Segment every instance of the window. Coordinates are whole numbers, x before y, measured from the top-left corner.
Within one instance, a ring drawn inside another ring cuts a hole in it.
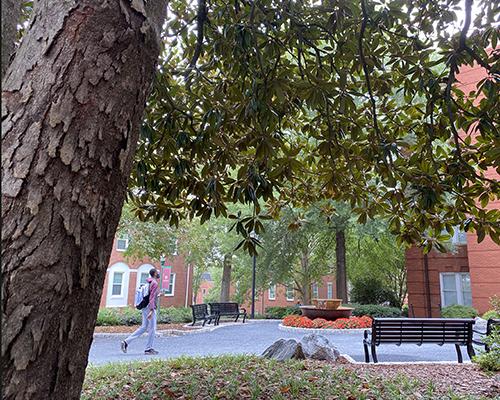
[[[123,272],[114,272],[113,276],[112,293],[113,296],[121,296],[122,292],[123,276]]]
[[[143,272],[140,274],[139,285],[144,284],[148,283],[147,282],[147,278],[149,277],[149,273],[147,272]]]
[[[288,285],[286,288],[286,300],[289,301],[293,301],[294,299],[294,290],[293,285]]]
[[[268,296],[269,300],[275,300],[276,298],[276,285],[274,284],[275,285],[270,285],[269,290]]]
[[[313,298],[317,299],[319,296],[319,292],[318,285],[317,283],[313,283],[312,286],[312,298]]]
[[[333,284],[332,282],[328,282],[327,285],[327,299],[333,299]]]
[[[117,251],[124,251],[128,248],[129,242],[129,238],[127,234],[121,234],[117,239],[116,243],[116,247]]]
[[[175,279],[176,275],[175,273],[171,273],[170,277],[169,286],[167,290],[165,290],[165,295],[168,296],[174,296],[175,284]]]
[[[455,304],[470,306],[472,305],[471,289],[470,282],[470,277],[469,273],[440,273],[441,299],[442,307],[449,306]]]
[[[202,290],[202,294],[205,295],[206,294],[206,290],[204,287]]]

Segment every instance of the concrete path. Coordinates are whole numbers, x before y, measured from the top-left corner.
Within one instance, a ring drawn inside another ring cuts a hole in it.
[[[128,354],[123,354],[120,350],[120,343],[127,335],[123,334],[103,335],[95,335],[89,358],[89,364],[102,364],[110,362],[125,362],[155,358],[165,359],[183,356],[204,356],[226,354],[261,354],[267,347],[280,338],[301,338],[307,333],[300,333],[278,330],[279,321],[256,320],[241,324],[225,326],[223,325],[212,331],[202,332],[181,336],[162,336],[155,339],[155,349],[160,352],[158,356],[147,356],[143,354],[146,337],[142,337],[129,345]],[[428,362],[451,361],[456,362],[457,358],[455,349],[453,345],[424,345],[420,347],[416,345],[382,345],[377,348],[379,362]],[[361,331],[352,332],[346,331],[330,333],[326,329],[323,334],[339,349],[342,354],[347,354],[357,361],[364,361],[364,357]],[[470,361],[465,348],[461,348],[463,356],[465,362]]]

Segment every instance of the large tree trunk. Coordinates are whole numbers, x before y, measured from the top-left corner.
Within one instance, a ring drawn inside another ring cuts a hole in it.
[[[2,97],[2,191],[2,313],[2,355],[4,399],[79,399],[106,269],[116,228],[123,203],[147,93],[153,78],[159,52],[160,28],[165,17],[165,1],[111,0],[106,2],[86,0],[57,2],[45,0],[36,2],[34,20],[4,77]]]
[[[221,291],[220,302],[230,302],[230,287],[231,281],[232,259],[232,254],[225,254],[223,262],[223,270],[221,287]]]
[[[337,298],[342,299],[343,303],[348,303],[347,288],[346,260],[345,234],[345,230],[336,230],[336,280]]]
[[[3,79],[6,70],[9,64],[11,56],[15,48],[15,42],[17,30],[17,25],[20,20],[21,12],[21,0],[2,0],[1,15],[1,78]]]

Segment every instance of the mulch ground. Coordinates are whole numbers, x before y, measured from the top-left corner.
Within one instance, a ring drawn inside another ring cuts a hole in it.
[[[94,332],[97,333],[131,333],[138,329],[140,325],[135,325],[133,326],[96,326]],[[184,327],[185,324],[157,324],[157,331],[162,330],[174,330],[172,329],[178,330],[189,331],[201,329],[199,327],[195,327],[191,328]]]
[[[424,384],[428,384],[431,380],[436,390],[444,394],[451,389],[457,394],[489,397],[500,399],[500,373],[488,375],[479,370],[478,366],[471,364],[419,364],[397,365],[352,364],[342,363],[342,367],[352,370],[360,374],[366,374],[374,377],[385,378],[392,378],[400,374],[412,379],[417,379]]]

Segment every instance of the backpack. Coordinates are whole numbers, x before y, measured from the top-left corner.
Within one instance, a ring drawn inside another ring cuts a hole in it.
[[[135,296],[135,306],[138,310],[142,310],[143,309],[149,304],[149,283],[147,284],[142,284],[137,288]]]

